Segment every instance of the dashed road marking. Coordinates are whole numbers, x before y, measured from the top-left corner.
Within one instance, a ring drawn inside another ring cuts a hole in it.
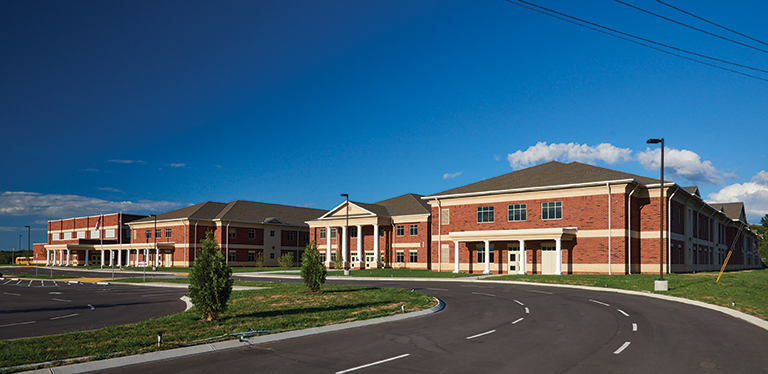
[[[23,325],[36,323],[36,321],[26,321],[28,322],[12,323],[10,324],[0,325],[0,328],[7,327],[9,327]]]
[[[75,314],[71,314],[62,316],[54,317],[50,318],[50,320],[56,320],[61,319],[68,318],[80,315],[77,313],[73,313]]]
[[[468,337],[465,338],[468,340],[482,336],[490,334],[496,332],[496,330],[493,330],[479,334]]]
[[[4,295],[17,296],[21,296],[20,294],[5,292],[3,292]]]
[[[375,362],[368,364],[336,372],[336,374],[342,374],[369,367],[372,366],[388,362],[409,356],[409,354],[404,354],[399,356],[393,357]]]
[[[472,293],[472,294],[479,295],[494,297],[496,297],[496,295],[492,294],[485,293],[473,292]]]
[[[620,309],[617,309],[620,313],[627,317],[629,317],[629,315],[627,313]]]
[[[60,299],[56,298],[52,298],[52,300],[62,302],[72,302],[72,300]]]
[[[516,320],[511,323],[511,324],[515,324],[523,320],[525,318],[520,318]]]
[[[526,314],[529,314],[530,312],[528,307],[525,307],[525,310]]]
[[[599,301],[593,299],[589,299],[590,302],[596,303],[607,307],[610,306],[609,304]]]
[[[90,304],[87,304],[90,309],[93,310],[96,308]]]
[[[636,323],[633,323],[632,325],[634,333],[635,332],[636,332],[638,327]]]
[[[630,345],[630,342],[628,341],[626,342],[613,353],[615,354],[619,354],[624,350]]]
[[[528,292],[532,292],[545,294],[549,294],[550,295],[554,293],[551,292],[535,290],[527,290]]]
[[[523,306],[525,305],[521,302],[517,300],[513,300],[513,301],[522,306]]]

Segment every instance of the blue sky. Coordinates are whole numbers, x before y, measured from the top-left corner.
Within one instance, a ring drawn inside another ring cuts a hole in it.
[[[26,248],[26,225],[32,225],[32,242],[44,242],[46,220],[119,211],[134,213],[162,212],[205,201],[250,200],[329,209],[341,202],[340,193],[349,193],[352,201],[375,202],[405,193],[430,194],[552,160],[584,162],[651,177],[658,176],[658,148],[645,144],[648,138],[665,137],[668,178],[682,185],[698,185],[707,201],[745,201],[752,224],[768,212],[768,162],[765,145],[768,120],[768,73],[728,66],[761,80],[686,60],[531,11],[508,1],[370,1],[125,1],[0,1],[0,122],[3,132],[0,144],[0,250],[18,246],[19,234]],[[609,0],[584,2],[535,0],[536,4],[613,29],[682,49],[768,71],[768,53],[721,40]],[[631,4],[768,51],[767,3],[747,0],[738,2],[667,0],[671,5],[759,40],[754,41],[728,32],[653,1],[626,0]]]

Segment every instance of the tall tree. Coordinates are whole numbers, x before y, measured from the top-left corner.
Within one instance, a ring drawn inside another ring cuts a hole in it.
[[[761,223],[758,225],[754,224],[750,228],[758,233],[758,253],[762,259],[764,264],[768,264],[768,214],[761,218]]]
[[[209,321],[216,319],[226,308],[231,293],[233,282],[230,278],[232,271],[220,249],[212,231],[207,231],[205,239],[201,241],[202,248],[198,252],[188,277],[189,281],[188,291],[191,300],[201,313],[203,318]]]
[[[306,247],[302,257],[301,272],[301,276],[303,281],[310,291],[314,293],[319,291],[322,284],[324,284],[327,276],[327,271],[320,258],[316,243],[315,241],[311,241]]]

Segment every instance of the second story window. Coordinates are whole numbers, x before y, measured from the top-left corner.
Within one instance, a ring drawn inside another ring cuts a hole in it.
[[[494,207],[492,206],[486,206],[484,207],[478,207],[477,210],[477,221],[478,223],[489,222],[494,222]]]
[[[409,232],[410,236],[417,236],[418,234],[418,225],[416,224],[411,224],[409,227]]]
[[[145,231],[146,239],[151,239],[151,234],[152,230],[150,229],[146,229]]]
[[[526,221],[526,214],[527,204],[509,204],[508,207],[508,221]]]
[[[403,236],[404,234],[404,226],[402,225],[397,225],[396,228],[396,235],[399,236]]]
[[[319,232],[319,238],[322,239],[326,239],[326,229],[320,229]]]
[[[256,235],[255,233],[255,229],[249,229],[248,234],[248,239],[255,239]]]
[[[165,231],[165,236],[166,238],[170,238],[171,237],[172,229],[170,228],[166,228]]]
[[[556,202],[546,202],[542,203],[542,220],[558,219],[562,219],[562,204],[561,200]]]
[[[236,228],[229,228],[228,231],[228,237],[231,238],[236,238]]]

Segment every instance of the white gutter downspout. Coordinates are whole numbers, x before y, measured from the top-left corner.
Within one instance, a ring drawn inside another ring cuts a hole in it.
[[[195,260],[197,257],[197,236],[198,238],[197,232],[197,228],[199,221],[198,219],[195,224],[195,231],[194,244],[194,248]]]
[[[181,221],[184,226],[184,241],[183,239],[184,244],[187,248],[184,249],[184,263],[186,267],[189,267],[189,265],[187,261],[187,255],[188,249],[187,238],[186,233],[187,235],[187,226],[183,219]]]
[[[667,270],[667,274],[671,274],[671,246],[672,248],[671,241],[671,205],[672,199],[675,195],[680,189],[678,188],[669,196],[667,204],[668,212],[667,211],[668,221],[667,229],[668,235],[667,233],[668,239],[668,249]]]
[[[228,257],[229,250],[228,246],[229,238],[229,227],[231,223],[231,221],[229,221],[227,225],[226,232],[226,261],[227,265],[229,261],[229,255]]]
[[[435,198],[436,203],[438,208],[438,257],[438,272],[441,272],[441,265],[442,261],[441,256],[442,248],[441,239],[441,235],[442,229],[441,231],[442,218],[441,213],[442,215],[442,211],[439,199]]]
[[[608,193],[608,274],[612,276],[611,265],[612,267],[611,260],[612,249],[611,246],[612,243],[611,238],[611,217],[612,219],[611,210],[611,194],[610,183],[606,181],[606,185]]]
[[[636,184],[635,186],[628,196],[628,252],[629,256],[628,263],[628,274],[632,275],[631,270],[632,263],[631,248],[632,237],[631,233],[632,229],[631,222],[631,215],[632,207],[631,198],[633,194],[639,185],[640,184]]]

